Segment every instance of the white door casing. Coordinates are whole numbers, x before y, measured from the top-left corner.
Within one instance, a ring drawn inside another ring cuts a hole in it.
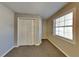
[[[28,19],[30,18],[21,17],[19,18],[18,16],[17,25],[17,46],[30,45],[40,45],[41,44],[42,34],[42,24],[41,21],[42,23],[41,19],[30,19],[32,18]]]
[[[33,41],[34,41],[33,38],[34,40],[33,36],[34,32],[33,34],[33,20],[18,20],[18,44],[19,46],[24,45],[33,45],[34,44]]]

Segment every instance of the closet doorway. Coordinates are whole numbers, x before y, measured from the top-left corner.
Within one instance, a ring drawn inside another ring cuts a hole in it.
[[[24,17],[18,17],[17,24],[17,46],[31,45],[40,45],[41,44],[42,34],[42,22],[40,18],[34,18],[28,17],[30,18]]]
[[[33,45],[34,43],[34,30],[33,32],[34,28],[33,24],[34,26],[33,21],[34,20],[29,20],[19,19],[18,22],[18,42],[17,40],[18,46],[27,45]]]

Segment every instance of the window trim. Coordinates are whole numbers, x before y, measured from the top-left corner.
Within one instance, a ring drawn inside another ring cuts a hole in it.
[[[53,21],[54,25],[53,23],[53,34],[55,37],[56,38],[61,39],[72,44],[75,44],[76,42],[76,32],[75,34],[76,28],[75,30],[76,24],[75,26],[76,22],[76,8],[73,8],[71,9],[61,13],[56,17],[54,19]],[[55,23],[54,20],[56,20],[56,19],[69,13],[72,12],[73,12],[73,21],[72,30],[73,36],[73,40],[71,40],[67,38],[60,36],[55,34],[56,30],[54,29],[55,27],[54,23],[55,25]]]

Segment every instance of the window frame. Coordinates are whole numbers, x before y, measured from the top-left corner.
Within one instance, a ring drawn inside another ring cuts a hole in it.
[[[53,23],[53,34],[55,37],[56,38],[61,39],[65,41],[70,43],[75,44],[76,40],[76,32],[75,34],[76,28],[75,30],[76,24],[75,26],[76,22],[76,8],[73,8],[71,9],[61,13],[56,17],[54,18]],[[73,19],[72,28],[72,32],[73,36],[72,34],[73,40],[71,40],[67,38],[57,35],[56,36],[56,32],[55,28],[56,30],[55,26],[56,22],[55,24],[56,19],[61,17],[69,13],[72,12],[73,12]]]

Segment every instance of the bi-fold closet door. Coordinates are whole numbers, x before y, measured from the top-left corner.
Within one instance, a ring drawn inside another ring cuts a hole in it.
[[[18,38],[17,43],[18,46],[27,45],[35,45],[41,43],[41,38],[38,37],[40,36],[39,33],[40,35],[39,30],[39,24],[40,24],[39,20],[31,19],[29,19],[25,18],[27,19],[19,18],[18,17],[17,26],[17,35],[18,33],[17,37],[18,35],[17,40]]]

